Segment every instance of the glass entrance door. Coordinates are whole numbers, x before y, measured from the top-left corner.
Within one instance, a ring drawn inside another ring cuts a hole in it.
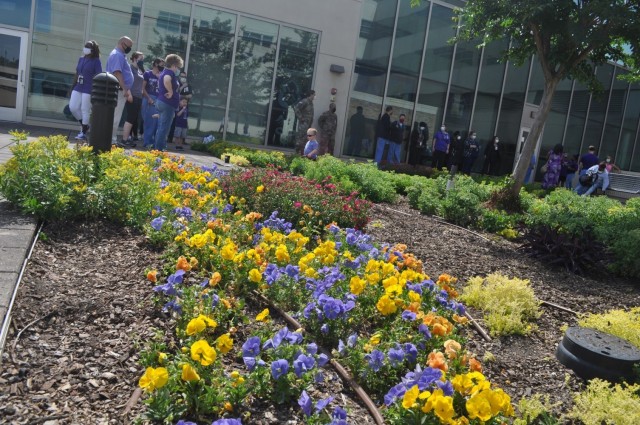
[[[0,28],[0,120],[16,122],[22,121],[23,106],[25,83],[27,39],[27,33],[23,32]]]

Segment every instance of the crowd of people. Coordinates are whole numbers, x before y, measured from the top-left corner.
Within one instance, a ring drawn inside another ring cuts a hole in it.
[[[148,149],[166,150],[168,142],[174,141],[178,150],[186,144],[188,104],[193,92],[187,81],[186,73],[181,70],[184,66],[184,61],[179,55],[170,54],[163,58],[155,58],[152,62],[152,69],[144,70],[144,53],[137,51],[131,53],[133,41],[130,37],[121,36],[107,59],[105,70],[115,76],[118,81],[119,91],[114,114],[112,133],[112,143],[122,147],[135,147],[140,134],[143,138],[143,146]],[[85,43],[82,55],[78,61],[68,108],[80,124],[80,131],[76,137],[79,142],[85,142],[90,129],[91,101],[91,93],[94,77],[103,71],[99,56],[100,52],[97,42],[90,40]],[[122,137],[118,139],[118,131],[123,120]]]

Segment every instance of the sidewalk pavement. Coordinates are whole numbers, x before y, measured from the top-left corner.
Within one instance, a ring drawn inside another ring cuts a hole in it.
[[[23,270],[26,265],[38,224],[36,218],[21,213],[0,196],[0,318],[2,325],[0,329],[0,353],[2,352],[9,328],[14,297],[17,292]],[[25,131],[29,133],[28,141],[33,141],[38,137],[62,134],[70,139],[70,144],[74,144],[73,138],[77,132],[72,131],[29,126],[17,123],[10,123],[0,122],[0,164],[7,162],[12,156],[10,148],[15,143],[8,131],[16,129]],[[229,170],[234,167],[206,153],[190,151],[188,147],[183,151],[177,151],[169,144],[169,152],[185,157],[186,161],[197,165],[210,167],[214,165],[223,170]],[[141,148],[141,141],[136,148]],[[135,148],[131,150],[139,150]]]

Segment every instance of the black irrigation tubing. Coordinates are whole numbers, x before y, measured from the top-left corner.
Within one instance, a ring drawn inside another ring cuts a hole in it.
[[[384,425],[385,423],[381,413],[364,389],[360,386],[345,368],[334,358],[330,351],[320,346],[319,350],[328,356],[331,364],[338,373],[351,387],[368,409],[377,425]],[[253,294],[284,318],[289,324],[297,329],[304,329],[299,322],[260,293],[253,291]]]

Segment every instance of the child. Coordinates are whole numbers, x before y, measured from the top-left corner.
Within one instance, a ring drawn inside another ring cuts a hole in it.
[[[176,113],[175,124],[174,141],[177,150],[183,150],[187,133],[188,123],[187,124],[188,112],[188,98],[182,97],[180,101],[178,110]]]

